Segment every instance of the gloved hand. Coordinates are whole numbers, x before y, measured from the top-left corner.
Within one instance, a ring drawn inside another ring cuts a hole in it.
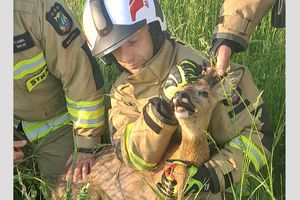
[[[165,175],[165,173],[164,172],[161,178],[161,182],[157,183],[156,185],[161,194],[170,198],[176,198],[178,193],[178,190],[177,181]]]
[[[188,83],[191,83],[196,81],[198,76],[202,73],[202,66],[197,64],[193,61],[185,59],[181,63],[176,65],[172,67],[168,76],[165,83],[164,84],[162,93],[158,99],[158,97],[152,98],[154,99],[149,100],[155,107],[158,112],[163,116],[168,119],[172,120],[176,120],[174,114],[174,109],[172,105],[172,99],[177,91],[182,88],[182,87]]]
[[[176,92],[188,83],[192,83],[196,81],[198,76],[202,73],[202,66],[198,64],[191,60],[184,60],[180,63],[175,66],[172,67],[168,76],[165,83],[164,82],[163,88],[162,97],[167,101],[170,103]]]
[[[168,160],[166,161],[165,162],[165,169],[163,173],[161,178],[161,182],[158,182],[156,185],[161,194],[170,198],[176,198],[178,194],[178,188],[176,178],[173,173],[174,173],[174,171],[176,164],[169,160]]]
[[[170,173],[167,171],[172,171],[172,168],[175,168],[177,164],[178,165],[182,165],[186,167],[187,167],[189,175],[186,184],[184,191],[185,196],[191,193],[197,193],[201,191],[205,191],[205,192],[213,190],[212,186],[212,182],[209,171],[204,165],[199,167],[197,167],[188,162],[180,160],[168,160],[167,163],[170,166],[163,174],[160,182],[156,185],[160,192],[164,195],[171,198],[176,198],[178,194],[178,190],[176,178]]]

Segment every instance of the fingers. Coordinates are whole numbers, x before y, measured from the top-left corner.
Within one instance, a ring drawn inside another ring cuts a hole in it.
[[[14,141],[13,148],[14,146],[14,165],[20,162],[24,159],[24,154],[22,150],[20,148],[24,147],[26,145],[27,141],[25,140],[21,140],[17,141]]]
[[[80,163],[77,163],[75,170],[74,168],[73,178],[73,182],[77,183],[78,182],[81,180],[82,180],[82,162],[78,162]]]
[[[77,165],[74,171],[73,178],[73,182],[78,183],[82,182],[87,181],[88,176],[90,172],[90,164],[89,160],[84,160],[77,163]]]
[[[84,162],[82,166],[82,177],[83,181],[86,181],[87,179],[87,177],[90,172],[90,162]]]
[[[82,162],[77,162],[76,167],[75,165],[75,169],[74,170],[72,164],[71,166],[72,158],[70,162],[68,159],[69,162],[70,163],[65,165],[68,167],[67,172],[65,176],[65,180],[70,181],[74,181],[72,182],[76,183],[80,180],[82,179],[81,173],[82,169]]]
[[[68,181],[72,181],[73,175],[73,168],[72,164],[73,158],[73,154],[71,154],[66,162],[65,167],[67,170],[66,175],[65,173],[64,179]]]
[[[20,162],[24,159],[24,153],[19,149],[15,149],[14,152],[14,165]]]
[[[26,140],[21,140],[17,141],[14,141],[13,147],[16,148],[20,148],[25,146],[27,142]]]
[[[212,67],[208,67],[205,72],[205,75],[213,76],[214,77],[219,75],[216,70],[216,69]]]
[[[65,175],[63,178],[64,178],[64,180],[68,181],[72,181],[73,175],[73,170],[71,165],[70,164]]]
[[[67,162],[66,166],[70,166],[68,169],[66,174],[65,177],[66,180],[72,181],[75,183],[80,183],[88,180],[87,179],[87,178],[90,172],[90,164],[91,156],[87,154],[81,154],[79,153],[76,160],[76,164],[75,169],[71,166],[72,158],[74,157],[70,156]]]
[[[66,162],[65,167],[66,169],[71,163],[73,159],[73,155],[72,153]]]
[[[156,185],[160,192],[170,198],[174,198],[178,195],[177,194],[178,189],[177,182],[173,176],[166,172],[168,171],[168,169],[172,170],[170,169],[172,168],[166,168],[166,165],[165,168],[164,172],[161,177],[161,182],[157,183]],[[166,175],[167,173],[168,175]]]

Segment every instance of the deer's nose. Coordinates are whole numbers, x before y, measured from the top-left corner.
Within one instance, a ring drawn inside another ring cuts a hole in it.
[[[190,99],[190,95],[185,91],[180,91],[176,92],[174,96],[174,100],[180,100],[186,102],[188,102]]]

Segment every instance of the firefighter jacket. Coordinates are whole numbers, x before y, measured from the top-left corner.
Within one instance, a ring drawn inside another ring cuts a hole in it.
[[[105,111],[102,93],[103,81],[101,72],[86,43],[80,28],[80,25],[76,18],[64,3],[59,0],[14,0],[14,64],[13,69],[14,77],[14,111],[15,127],[21,123],[24,131],[29,140],[33,141],[57,129],[63,125],[73,123],[75,134],[77,136],[78,146],[82,148],[90,148],[100,142],[100,136],[104,130],[104,115]]]
[[[112,141],[117,157],[122,160],[126,165],[135,167],[140,170],[149,170],[156,166],[161,160],[168,146],[173,135],[179,130],[175,122],[165,118],[158,112],[149,99],[159,96],[162,91],[162,86],[167,77],[171,67],[179,63],[184,59],[190,59],[201,65],[205,65],[208,61],[203,54],[179,43],[173,43],[168,40],[165,40],[160,50],[153,58],[148,61],[143,69],[137,75],[132,75],[127,72],[123,72],[114,84],[111,90],[111,108],[109,111],[109,123]],[[233,94],[231,98],[219,102],[216,108],[214,109],[208,131],[211,135],[219,150],[214,152],[209,160],[205,164],[212,172],[212,176],[215,186],[217,192],[226,187],[232,182],[238,182],[241,178],[243,167],[243,157],[248,156],[253,166],[258,170],[265,164],[270,155],[272,139],[273,135],[263,101],[258,90],[252,80],[249,70],[245,67],[245,73],[238,87],[239,94]],[[239,65],[233,65],[236,67],[243,67]],[[246,151],[245,146],[249,148]]]
[[[217,20],[217,23],[213,32],[213,44],[215,43],[214,40],[219,39],[225,39],[235,43],[230,46],[235,48],[232,50],[236,52],[245,50],[248,42],[252,33],[254,32],[256,27],[259,23],[265,14],[269,11],[275,0],[255,0],[257,1],[249,0],[238,1],[234,0],[224,0],[224,1],[220,10],[220,14]]]

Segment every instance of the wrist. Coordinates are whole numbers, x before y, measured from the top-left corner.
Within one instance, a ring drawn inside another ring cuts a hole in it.
[[[96,152],[97,150],[93,148],[77,148],[77,152],[82,153],[88,154],[92,154]]]
[[[73,145],[76,145],[79,150],[79,148],[86,149],[94,149],[98,147],[101,142],[101,136],[84,136],[77,134],[74,135],[75,139],[75,144]]]
[[[240,44],[232,39],[232,40],[229,38],[217,38],[213,39],[210,51],[213,55],[215,55],[218,49],[221,45],[225,45],[229,47],[230,48],[232,53],[237,53],[245,50],[246,49],[246,45],[245,47]]]

